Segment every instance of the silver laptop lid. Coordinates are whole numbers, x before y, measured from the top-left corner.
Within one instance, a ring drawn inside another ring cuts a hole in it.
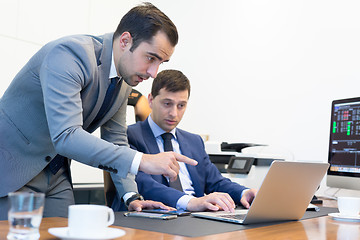
[[[237,221],[231,220],[229,221],[246,224],[255,223],[289,220],[298,220],[303,216],[312,198],[320,184],[330,164],[326,163],[291,162],[281,161],[274,161],[271,166],[245,218],[243,221]],[[225,215],[229,214],[232,215],[231,213],[221,212],[205,212],[203,213],[194,213],[193,216],[210,218],[224,221],[228,221]],[[216,215],[221,215],[221,218],[216,218]]]
[[[290,220],[299,220],[304,214],[312,198],[319,186],[329,166],[328,163],[289,162],[286,161],[274,161],[265,177],[261,186],[244,221],[244,224],[259,222]]]

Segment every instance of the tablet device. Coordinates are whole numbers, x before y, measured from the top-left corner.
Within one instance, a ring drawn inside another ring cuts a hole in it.
[[[171,211],[163,209],[143,209],[142,212],[155,213],[160,213],[173,215],[182,216],[190,215],[191,213],[187,211],[179,210]]]
[[[139,212],[138,212],[134,211],[135,212],[126,212],[123,214],[127,217],[140,217],[147,218],[160,219],[165,220],[176,219],[177,217],[177,215],[164,214],[158,213]]]

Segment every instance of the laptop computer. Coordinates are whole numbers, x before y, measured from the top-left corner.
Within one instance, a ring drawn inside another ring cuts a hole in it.
[[[223,211],[213,212],[195,212],[191,214],[192,216],[230,222],[242,224],[248,224],[270,222],[292,220],[299,220],[304,214],[313,196],[320,184],[329,166],[328,163],[289,162],[289,161],[273,161],[258,191],[256,196],[248,210],[246,209],[237,210],[233,213]]]

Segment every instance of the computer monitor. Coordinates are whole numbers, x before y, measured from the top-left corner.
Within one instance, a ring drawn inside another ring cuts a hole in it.
[[[329,187],[360,190],[360,97],[356,98],[334,100],[332,104],[329,147],[328,163],[330,164],[327,175],[327,186]]]

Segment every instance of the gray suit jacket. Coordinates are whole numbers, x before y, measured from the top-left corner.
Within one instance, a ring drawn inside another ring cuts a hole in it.
[[[136,185],[132,178],[126,178],[136,151],[128,147],[126,131],[126,111],[127,99],[132,88],[123,81],[118,95],[115,102],[109,111],[96,127],[89,130],[91,132],[101,125],[101,140],[85,131],[89,126],[97,114],[103,102],[109,83],[109,76],[112,53],[112,33],[97,37],[86,35],[78,35],[65,37],[47,44],[36,53],[15,77],[0,100],[0,197],[6,196],[8,192],[15,191],[27,183],[45,168],[57,153],[91,166],[110,170],[119,195],[129,191],[137,191]]]

